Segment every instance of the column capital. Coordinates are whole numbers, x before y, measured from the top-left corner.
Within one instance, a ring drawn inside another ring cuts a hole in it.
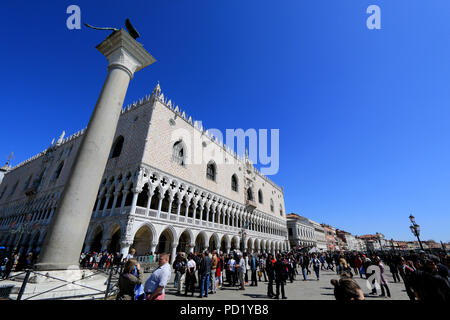
[[[132,79],[134,73],[157,61],[143,48],[143,45],[139,43],[123,29],[119,30],[114,32],[96,47],[107,59],[109,63],[108,68],[119,68],[127,72]]]

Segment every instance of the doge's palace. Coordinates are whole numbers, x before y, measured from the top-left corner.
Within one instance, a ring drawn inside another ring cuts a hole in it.
[[[164,96],[158,83],[152,93],[122,110],[108,162],[105,169],[84,244],[83,251],[119,251],[125,255],[132,246],[138,254],[169,252],[173,258],[175,252],[182,251],[187,252],[200,251],[207,248],[227,252],[233,249],[242,249],[252,252],[275,252],[288,249],[288,243],[283,189],[259,172],[247,156],[241,157],[204,129],[199,121],[194,121]],[[7,170],[0,187],[0,244],[5,245],[10,252],[16,248],[21,252],[39,252],[84,133],[82,130],[66,138],[64,133],[45,150],[29,159]]]

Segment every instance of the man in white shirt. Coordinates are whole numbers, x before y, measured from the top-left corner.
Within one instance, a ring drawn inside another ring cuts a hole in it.
[[[165,294],[165,288],[171,276],[171,268],[169,262],[168,264],[169,259],[169,255],[166,253],[161,253],[159,261],[159,266],[152,274],[145,284],[144,290],[146,294],[146,300],[164,300]]]
[[[125,262],[129,260],[130,259],[134,258],[134,256],[136,252],[137,251],[133,248],[132,247],[129,251],[129,252],[125,259]]]
[[[232,256],[231,259],[229,261],[229,269],[231,276],[231,285],[233,288],[236,284],[236,273],[235,266],[236,262]]]

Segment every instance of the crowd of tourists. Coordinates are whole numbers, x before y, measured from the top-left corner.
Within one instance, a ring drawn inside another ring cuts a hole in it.
[[[147,262],[154,262],[158,265],[146,283],[142,283],[142,274],[141,265],[136,259],[134,248],[125,257],[119,253],[99,252],[81,253],[79,262],[81,268],[96,270],[111,270],[120,275],[118,284],[119,290],[118,299],[142,299],[159,300],[164,299],[165,291],[173,271],[174,275],[173,287],[176,294],[194,296],[198,291],[198,298],[204,298],[225,288],[245,291],[247,286],[257,286],[261,282],[267,283],[267,297],[277,299],[287,299],[285,286],[296,281],[319,280],[321,272],[325,270],[335,272],[338,279],[331,280],[336,300],[355,300],[364,299],[363,291],[356,281],[355,277],[366,279],[372,288],[366,295],[377,295],[380,289],[380,296],[391,297],[387,273],[391,274],[394,283],[402,283],[410,300],[418,300],[444,302],[450,302],[450,256],[443,251],[436,254],[410,251],[346,252],[312,252],[305,248],[297,248],[288,252],[274,254],[266,253],[251,253],[234,250],[227,254],[219,251],[210,251],[187,253],[178,253],[172,265],[169,264],[169,256],[165,254],[155,255],[147,253]],[[32,268],[38,257],[32,253],[24,254],[17,253],[9,256],[3,253],[0,262],[1,276],[4,280],[13,272]]]
[[[8,278],[12,271],[13,272],[21,271],[32,268],[36,261],[39,256],[30,252],[26,254],[21,254],[20,252],[8,255],[5,251],[4,253],[0,253],[0,274],[2,279]]]
[[[321,271],[328,270],[335,272],[338,278],[331,280],[336,300],[361,300],[365,297],[363,291],[354,278],[360,277],[372,283],[372,290],[367,295],[377,295],[380,289],[380,296],[391,297],[387,276],[387,272],[391,273],[394,282],[403,282],[406,292],[411,300],[439,301],[444,302],[450,301],[450,284],[449,280],[450,256],[443,253],[438,256],[421,252],[384,253],[340,252],[313,253],[297,249],[289,252],[270,254],[243,253],[235,250],[228,254],[216,251],[197,253],[178,253],[172,265],[169,267],[168,256],[165,262],[160,259],[156,274],[158,286],[148,289],[147,283],[140,291],[140,299],[151,296],[155,299],[154,289],[159,288],[156,295],[163,299],[164,290],[169,282],[171,270],[174,274],[173,286],[177,295],[193,296],[198,292],[198,298],[204,298],[225,288],[240,290],[245,290],[247,286],[258,286],[258,282],[267,282],[267,297],[277,299],[287,299],[285,286],[297,280],[307,281],[309,277],[319,281]],[[134,285],[142,286],[139,263],[133,259],[126,260],[129,266],[124,269],[124,273],[128,273],[127,279],[132,278]],[[127,297],[131,299],[137,299],[139,295],[123,294],[124,290],[120,289],[119,298]]]

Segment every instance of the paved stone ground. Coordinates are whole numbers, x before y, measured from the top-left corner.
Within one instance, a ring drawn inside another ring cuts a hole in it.
[[[303,281],[301,273],[301,269],[298,269],[299,273],[293,283],[287,282],[285,289],[286,295],[288,299],[297,300],[334,300],[333,287],[330,282],[331,279],[339,279],[335,272],[329,271],[321,271],[320,278],[318,282],[312,269],[307,281]],[[268,299],[267,294],[267,282],[258,282],[258,286],[254,287],[246,286],[246,290],[238,290],[238,288],[225,287],[222,289],[218,289],[216,294],[210,294],[208,298],[202,299],[227,300],[237,300]],[[388,271],[387,275],[389,282],[388,286],[391,292],[391,298],[385,298],[377,296],[382,292],[378,289],[378,295],[369,295],[370,290],[366,287],[366,280],[356,276],[354,278],[362,289],[367,300],[409,300],[404,287],[403,282],[398,283],[394,283],[391,275]],[[191,300],[202,301],[198,297],[199,291],[197,290],[194,297],[181,295],[176,295],[176,291],[173,286],[173,282],[174,276],[166,289],[166,300]],[[146,273],[145,278],[150,276]]]

